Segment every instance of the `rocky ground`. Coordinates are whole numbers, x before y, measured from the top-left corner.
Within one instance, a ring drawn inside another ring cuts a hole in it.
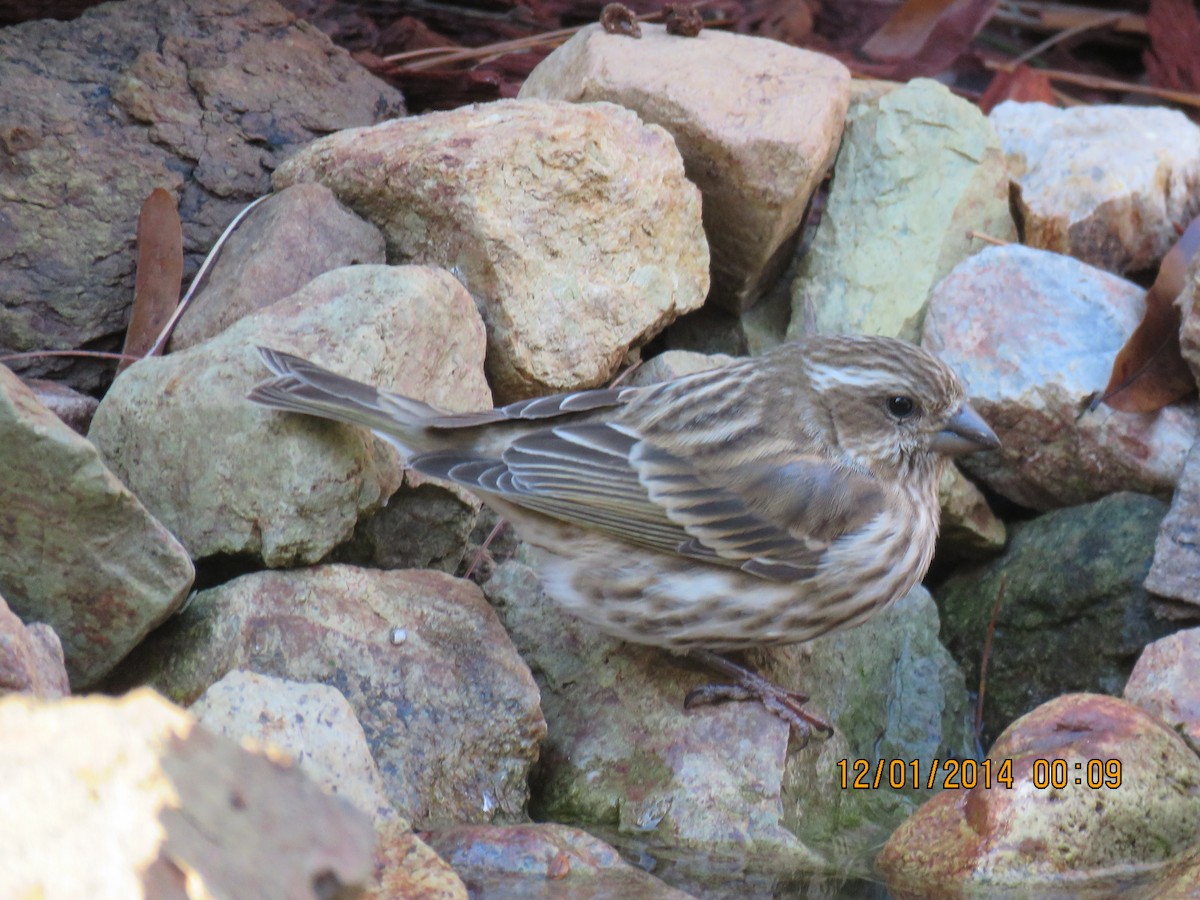
[[[644,23],[638,40],[590,25],[537,66],[516,98],[405,118],[401,95],[270,0],[120,0],[68,22],[32,21],[0,32],[0,350],[116,347],[133,297],[134,226],[147,193],[165,187],[179,203],[189,276],[242,205],[271,194],[228,239],[162,355],[139,360],[112,381],[110,363],[53,356],[0,368],[0,757],[0,884],[5,895],[175,896],[193,882],[220,896],[321,897],[360,887],[371,896],[771,896],[885,879],[898,897],[1001,888],[1040,896],[1195,895],[1200,877],[1200,717],[1195,672],[1200,646],[1200,414],[1194,395],[1146,413],[1094,403],[1147,306],[1140,275],[1156,267],[1200,208],[1200,127],[1169,109],[1004,103],[987,115],[934,81],[856,82],[836,59],[759,38],[707,30],[690,39]],[[845,330],[916,340],[955,367],[1003,448],[968,458],[942,481],[943,530],[929,583],[860,628],[749,657],[769,677],[806,692],[837,730],[803,745],[760,704],[681,705],[706,676],[658,649],[619,644],[563,612],[545,594],[523,544],[470,494],[403,469],[392,447],[360,430],[269,411],[244,399],[266,374],[255,347],[267,345],[456,412],[627,378],[646,384],[763,352],[792,337]],[[1200,263],[1180,279],[1178,354],[1200,377]],[[819,225],[804,214],[832,171]]]

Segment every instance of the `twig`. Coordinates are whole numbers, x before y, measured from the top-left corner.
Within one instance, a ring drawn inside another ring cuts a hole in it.
[[[179,320],[190,304],[195,294],[218,257],[228,238],[252,210],[272,195],[266,194],[244,207],[225,229],[206,257],[188,289],[180,301],[171,317],[164,326],[155,342],[145,356],[161,355]]]
[[[1200,94],[1159,88],[1097,76],[1052,69],[1038,69],[1037,71],[1051,80],[1069,83],[1100,90],[1122,91],[1156,97],[1181,104],[1200,108]],[[1008,62],[984,60],[985,67],[994,70],[1002,70],[1007,68]]]
[[[983,712],[986,689],[986,674],[991,652],[992,643],[1001,604],[1008,576],[1001,576],[1000,582],[985,640],[980,666],[980,679],[974,725],[974,732],[977,738],[982,733]]]
[[[998,246],[1008,246],[1010,242],[992,236],[985,233],[974,230],[968,230],[966,234],[969,239],[977,239]]]
[[[1092,19],[1083,21],[1076,25],[1058,32],[1020,55],[1008,63],[1010,70],[1028,61],[1061,42],[1084,32],[1115,23],[1124,17],[1124,13],[1117,12],[1099,15]]]
[[[126,354],[101,351],[73,350],[46,350],[44,351],[31,351],[0,355],[0,363],[45,357],[69,357],[96,358],[114,361],[127,361],[136,362],[142,358]]]

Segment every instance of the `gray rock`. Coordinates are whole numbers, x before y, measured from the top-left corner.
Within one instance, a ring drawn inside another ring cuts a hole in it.
[[[96,448],[46,409],[9,370],[0,365],[0,470],[5,474],[0,480],[0,592],[23,621],[48,623],[60,637],[71,682],[76,689],[87,687],[105,674],[150,631],[180,606],[192,585],[194,570],[185,550],[103,462]]]
[[[1200,435],[1200,410],[1194,402],[1169,406],[1155,414],[1124,413],[1103,405],[1085,412],[1090,401],[1107,384],[1115,356],[1137,326],[1144,309],[1144,291],[1131,283],[1060,254],[1013,245],[989,248],[963,261],[932,291],[921,344],[955,368],[966,382],[971,403],[1001,438],[1000,450],[962,458],[963,468],[1001,495],[1030,508],[1042,510],[1088,502],[1114,492],[1127,490],[1167,496],[1179,479],[1187,451]]]
[[[1103,269],[1119,273],[1153,268],[1177,239],[1176,229],[1200,213],[1200,128],[1178,110],[1127,105],[1086,105],[1061,109],[1042,103],[1003,102],[988,115],[1003,145],[1014,187],[1014,205],[1020,219],[1024,244],[1068,255]]]
[[[113,689],[149,682],[180,703],[189,703],[234,668],[302,682],[319,682],[339,689],[354,709],[385,782],[388,797],[399,813],[419,827],[456,822],[518,821],[524,817],[528,776],[546,729],[533,679],[476,585],[433,571],[386,572],[341,566],[323,566],[305,570],[253,573],[197,595],[184,611],[156,632],[112,678]]]
[[[1191,628],[1174,633],[1147,645],[1142,652],[1124,688],[1125,699],[1156,715],[1169,725],[1185,732],[1196,746],[1200,746],[1200,628]]]
[[[708,252],[702,226],[699,193],[684,176],[683,163],[670,136],[659,127],[643,125],[633,113],[613,105],[511,100],[435,113],[330,135],[292,156],[274,175],[276,188],[314,180],[329,186],[341,201],[385,232],[389,262],[439,265],[453,270],[475,299],[488,330],[488,374],[499,403],[548,392],[599,386],[612,376],[630,348],[645,343],[680,314],[700,306],[708,289]]]
[[[194,298],[173,333],[169,349],[179,351],[214,336],[239,319],[294,293],[322,272],[358,264],[381,264],[386,261],[382,233],[349,211],[322,185],[297,185],[269,197],[242,222],[223,247],[199,293]]]
[[[1142,583],[1149,568],[1155,536],[1167,508],[1163,502],[1140,494],[1117,494],[1092,504],[1055,511],[1011,527],[1009,545],[1002,557],[949,578],[938,590],[945,641],[967,669],[968,683],[977,684],[980,659],[998,593],[1004,590],[988,662],[984,716],[987,731],[994,735],[1016,717],[1067,691],[1087,691],[1119,695],[1141,647],[1173,630],[1154,616]]]
[[[269,566],[320,561],[352,533],[360,517],[374,511],[396,491],[404,474],[395,449],[366,431],[305,416],[272,412],[245,399],[251,387],[269,375],[254,347],[263,345],[299,354],[342,373],[458,412],[492,406],[483,374],[484,332],[471,298],[448,272],[425,267],[356,266],[325,273],[291,296],[235,324],[210,341],[169,356],[138,361],[117,379],[94,418],[90,435],[108,460],[198,559],[222,553],[257,554]]]
[[[1200,441],[1190,451],[1169,511],[1163,521],[1155,545],[1153,562],[1145,582],[1145,590],[1200,609]]]
[[[930,291],[956,264],[985,245],[967,235],[974,229],[1005,241],[1017,239],[1009,210],[1008,181],[998,137],[977,108],[934,81],[919,79],[851,108],[829,198],[814,243],[802,262],[792,287],[792,315],[788,335],[841,332],[883,334],[917,340]]]
[[[576,102],[609,101],[634,110],[643,121],[661,126],[671,133],[686,165],[687,176],[703,193],[705,227],[712,253],[712,304],[738,313],[753,304],[787,264],[808,202],[836,154],[849,99],[850,72],[834,58],[766,39],[707,29],[694,38],[671,36],[662,25],[643,24],[640,41],[608,33],[598,24],[585,27],[538,65],[521,87],[520,98],[564,99]]]
[[[27,626],[9,609],[7,603],[0,596],[0,695],[12,692],[27,692],[41,698],[52,699],[69,694],[69,685],[61,643],[51,627],[41,622]]]
[[[367,124],[404,112],[400,94],[371,75],[314,28],[299,22],[272,0],[129,0],[119,5],[100,5],[73,22],[38,21],[0,30],[0,144],[5,162],[0,168],[0,214],[5,236],[0,242],[0,351],[73,348],[98,342],[117,350],[133,296],[135,227],[141,205],[153,188],[166,188],[180,201],[189,274],[241,206],[268,190],[271,171],[286,153],[319,135],[350,126]],[[88,389],[111,378],[108,364],[58,358],[23,362],[21,372],[36,376],[52,371],[76,387]]]

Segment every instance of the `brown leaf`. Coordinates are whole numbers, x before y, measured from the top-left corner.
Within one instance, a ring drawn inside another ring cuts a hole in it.
[[[996,72],[985,92],[978,102],[978,106],[985,115],[1000,103],[1009,100],[1024,102],[1042,102],[1052,105],[1058,105],[1050,81],[1045,74],[1022,63],[1011,71],[1000,70]]]
[[[922,74],[933,74],[947,67],[962,53],[990,18],[999,0],[907,0],[861,48],[865,54],[880,63],[893,63],[897,77],[912,77]]]
[[[1150,48],[1144,55],[1144,63],[1151,83],[1155,86],[1191,92],[1200,91],[1200,18],[1191,0],[1151,0],[1146,20],[1146,27],[1150,40]]]
[[[137,228],[137,249],[138,257],[134,299],[123,354],[140,357],[152,349],[160,332],[179,302],[183,269],[183,243],[181,223],[174,197],[163,188],[156,188],[142,205]],[[132,363],[124,359],[118,367],[118,374]]]
[[[1115,409],[1130,412],[1153,412],[1196,391],[1196,381],[1181,353],[1180,344],[1181,312],[1175,301],[1185,286],[1188,268],[1200,245],[1200,217],[1196,217],[1163,260],[1158,275],[1146,296],[1146,310],[1143,320],[1116,357],[1108,385],[1098,402],[1103,402]]]

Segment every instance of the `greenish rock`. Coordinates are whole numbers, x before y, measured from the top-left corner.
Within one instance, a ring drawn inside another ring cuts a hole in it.
[[[339,373],[458,412],[492,407],[484,372],[485,333],[471,296],[450,273],[433,267],[361,265],[324,272],[295,293],[238,322],[211,339],[169,356],[142,359],[120,375],[96,412],[89,434],[107,461],[158,518],[174,531],[196,560],[224,553],[257,556],[270,568],[320,561],[351,535],[359,520],[378,509],[400,486],[404,473],[394,448],[362,429],[308,416],[271,411],[246,399],[251,387],[270,376],[256,348],[266,346],[303,356]],[[404,335],[403,352],[397,352],[395,335]]]
[[[67,672],[76,691],[88,687],[114,667],[141,639],[179,607],[191,588],[195,572],[185,549],[105,464],[95,446],[58,419],[7,368],[0,366],[0,549],[0,592],[22,622],[49,624],[61,640]],[[3,658],[15,649],[0,645],[0,668],[10,661]]]
[[[813,246],[801,264],[792,288],[792,317],[788,335],[843,332],[884,334],[916,341],[920,335],[925,306],[931,288],[960,261],[986,245],[967,235],[971,229],[1008,242],[1018,239],[1009,208],[1009,183],[999,137],[978,108],[932,80],[918,79],[905,86],[851,107],[828,203]]]
[[[922,758],[922,772],[933,757],[973,754],[967,698],[961,675],[937,638],[937,612],[927,593],[919,590],[862,627],[800,646],[753,653],[748,662],[780,684],[812,694],[811,710],[826,714],[837,728],[833,738],[814,737],[802,748],[786,725],[756,701],[682,708],[686,693],[714,679],[661,649],[617,643],[559,609],[542,591],[536,575],[517,555],[499,567],[484,589],[538,680],[549,732],[531,786],[531,810],[536,817],[599,828],[619,842],[635,841],[653,855],[731,854],[759,871],[868,871],[873,850],[927,795],[928,791],[843,789],[840,773],[858,758]]]
[[[994,737],[1012,720],[1060,694],[1085,691],[1119,696],[1143,646],[1175,630],[1170,624],[1154,619],[1143,583],[1151,564],[1157,532],[1168,508],[1161,500],[1141,494],[1118,493],[1093,503],[1055,511],[1011,527],[1009,545],[1002,557],[950,577],[938,590],[945,642],[967,670],[968,683],[979,684],[979,665],[997,598],[1002,594],[987,667],[984,711],[985,733]]]

